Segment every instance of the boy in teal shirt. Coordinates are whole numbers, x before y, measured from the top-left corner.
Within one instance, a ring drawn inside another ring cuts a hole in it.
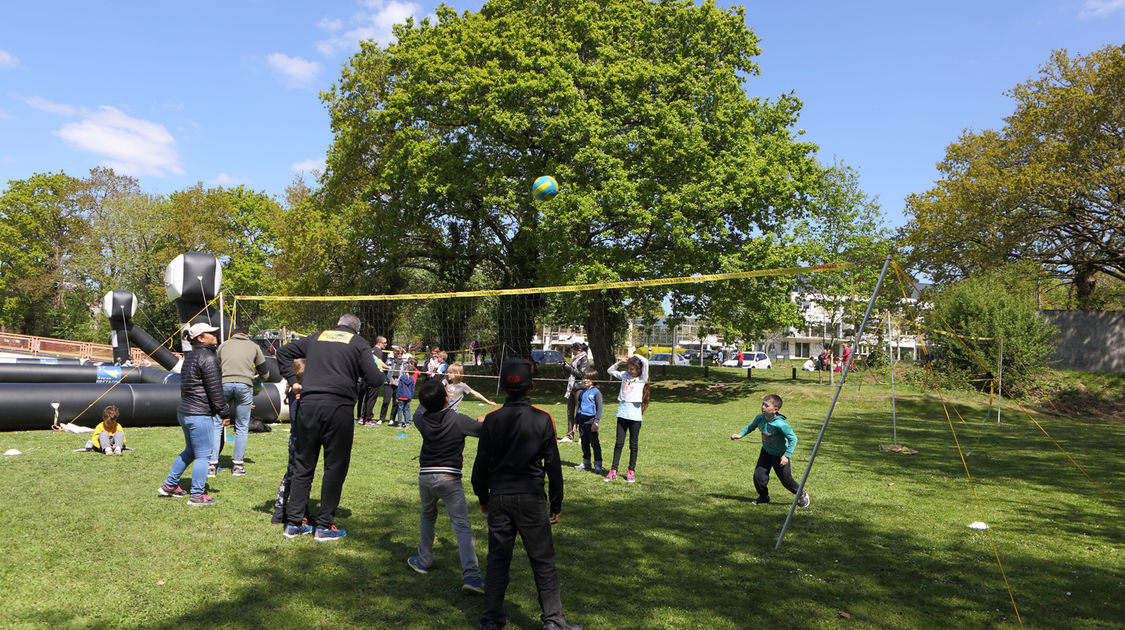
[[[796,436],[786,421],[786,417],[779,413],[782,403],[781,397],[774,394],[768,394],[763,399],[760,414],[738,433],[731,435],[731,440],[739,440],[755,428],[760,430],[762,445],[753,476],[754,484],[759,496],[751,502],[755,504],[770,503],[768,488],[769,472],[772,467],[785,488],[796,495],[800,485],[791,476],[790,458],[798,441]],[[807,507],[810,503],[808,492],[803,492],[797,502],[799,507]]]

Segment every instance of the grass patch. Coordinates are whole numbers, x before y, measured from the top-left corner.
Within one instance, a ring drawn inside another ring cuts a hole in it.
[[[808,482],[813,505],[797,511],[780,551],[773,550],[789,505],[754,506],[751,473],[759,447],[751,440],[728,440],[756,414],[763,393],[778,392],[801,442],[795,455],[794,477],[802,475],[834,390],[808,373],[790,381],[791,370],[746,371],[710,368],[710,384],[694,382],[674,367],[658,377],[642,430],[637,484],[611,483],[569,467],[581,460],[577,444],[561,444],[567,495],[555,539],[567,618],[592,630],[618,629],[790,627],[805,628],[942,628],[1019,627],[987,533],[966,527],[981,518],[939,397],[897,385],[898,442],[920,451],[915,456],[882,453],[877,445],[891,442],[889,387],[871,381],[845,387]],[[444,516],[439,517],[435,565],[429,575],[418,576],[405,565],[418,541],[417,436],[384,427],[358,427],[338,522],[350,535],[339,543],[317,544],[307,538],[286,541],[269,521],[273,497],[285,465],[286,430],[251,436],[245,478],[222,474],[209,485],[219,504],[198,509],[155,493],[183,440],[179,428],[128,428],[131,451],[121,458],[73,452],[86,438],[46,431],[0,433],[0,451],[16,447],[24,455],[0,458],[0,512],[8,523],[0,581],[5,597],[0,626],[16,628],[354,627],[467,628],[477,627],[482,600],[461,593],[455,538]],[[1004,424],[988,421],[988,397],[945,394],[965,418],[952,420],[1025,627],[1120,628],[1125,615],[1125,527],[1122,520],[1124,426],[1119,417],[1037,417],[1095,482],[1091,483],[1023,414],[1005,411]],[[535,591],[525,557],[517,550],[508,597],[509,628],[540,628]],[[535,397],[565,431],[565,406],[556,384],[545,384]],[[487,544],[485,520],[469,499],[482,568]],[[607,417],[613,414],[616,387],[606,389]],[[770,479],[775,500],[789,498],[776,479]],[[602,437],[608,465],[612,452],[612,432]]]

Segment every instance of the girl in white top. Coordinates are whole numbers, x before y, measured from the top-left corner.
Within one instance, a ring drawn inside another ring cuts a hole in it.
[[[627,368],[623,371],[616,369],[623,362],[619,361],[609,368],[608,373],[611,377],[622,381],[618,400],[616,441],[612,468],[606,476],[604,481],[613,481],[618,479],[617,471],[627,432],[629,434],[630,448],[630,461],[625,480],[631,483],[635,482],[635,469],[638,451],[638,437],[642,419],[642,413],[647,410],[649,399],[649,377],[648,362],[645,357],[635,354],[625,361]]]

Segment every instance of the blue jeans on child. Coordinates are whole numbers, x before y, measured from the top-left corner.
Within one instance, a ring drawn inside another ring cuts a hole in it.
[[[392,416],[391,422],[399,422],[401,426],[408,426],[411,424],[412,420],[410,413],[410,399],[397,399],[396,404],[395,412]],[[398,417],[401,416],[401,421]]]
[[[192,467],[191,474],[191,494],[195,495],[204,494],[207,477],[208,463],[213,435],[213,423],[218,420],[217,416],[187,416],[177,410],[177,417],[185,436],[185,448],[174,461],[165,483],[170,486],[178,485],[182,474],[190,463]]]
[[[421,501],[420,540],[418,547],[418,555],[423,566],[428,567],[433,564],[433,546],[439,499],[444,504],[456,536],[462,571],[464,579],[481,577],[461,476],[445,473],[424,473],[419,475],[419,493]]]
[[[251,386],[243,383],[224,383],[221,388],[231,410],[231,418],[235,427],[235,443],[233,457],[233,464],[242,464],[247,446],[249,421],[251,416],[251,407],[253,400],[253,390]],[[218,455],[225,432],[220,427],[216,434],[217,445],[213,452],[213,463],[217,463]]]

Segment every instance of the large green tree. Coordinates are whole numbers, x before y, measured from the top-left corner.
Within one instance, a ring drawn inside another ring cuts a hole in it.
[[[0,196],[0,325],[15,332],[36,335],[56,336],[81,327],[92,319],[83,299],[86,295],[81,290],[84,279],[77,274],[72,263],[89,229],[89,223],[81,212],[75,194],[79,181],[63,173],[33,175],[27,179],[11,181]]]
[[[763,237],[784,232],[789,221],[804,211],[806,198],[820,183],[813,145],[794,140],[799,101],[788,94],[773,101],[746,96],[744,81],[756,73],[757,40],[740,8],[722,11],[709,1],[697,6],[689,0],[557,1],[549,6],[528,0],[492,0],[472,14],[439,7],[436,22],[409,23],[396,28],[397,41],[384,49],[365,41],[325,99],[336,136],[328,158],[324,206],[357,218],[377,245],[361,266],[382,287],[405,268],[418,269],[435,289],[457,290],[482,277],[498,288],[638,279],[770,266],[781,256],[778,247],[761,247]],[[626,319],[664,296],[650,292],[607,292],[578,297],[578,317],[586,326],[598,365],[610,363],[613,341]],[[527,353],[541,301],[522,296],[500,300],[501,338],[518,353]],[[742,296],[768,303],[785,302],[786,282],[744,283]],[[545,173],[557,177],[562,192],[553,200],[536,203],[528,193],[532,180]],[[718,309],[726,302],[715,299],[711,314],[758,330],[776,321],[750,325],[746,308]],[[713,295],[702,287],[680,291],[682,311]]]
[[[1125,45],[1111,45],[1081,57],[1056,50],[1037,76],[1007,92],[1016,105],[1001,130],[967,131],[947,149],[946,158],[937,166],[942,177],[931,191],[908,198],[907,211],[911,220],[901,233],[918,267],[940,281],[960,279],[1014,260],[1033,260],[1053,271],[1056,277],[1071,284],[1077,304],[1083,308],[1097,308],[1100,304],[1097,288],[1099,278],[1125,279]]]

